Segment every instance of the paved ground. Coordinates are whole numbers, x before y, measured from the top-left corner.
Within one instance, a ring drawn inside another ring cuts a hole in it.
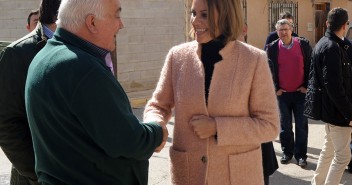
[[[295,160],[292,160],[290,164],[284,165],[279,164],[279,168],[270,178],[270,185],[309,185],[313,175],[321,149],[324,137],[324,123],[310,120],[309,125],[308,158],[307,160],[308,166],[304,169],[303,169],[295,164]],[[168,162],[168,150],[171,144],[167,143],[166,147],[161,153],[153,155],[150,161],[150,167],[149,184],[154,185],[168,185],[171,183],[169,181],[170,177],[168,171],[169,167]],[[341,181],[341,185],[352,185],[352,175],[346,170]],[[274,142],[275,152],[276,150],[277,159],[279,160],[281,156],[281,152],[280,145],[278,138]],[[168,126],[171,137],[171,133],[173,127],[172,124]],[[135,109],[136,112],[141,112],[143,109]]]
[[[290,164],[284,165],[280,165],[279,170],[274,173],[270,179],[271,185],[309,185],[314,172],[321,148],[323,142],[324,130],[324,124],[320,122],[310,121],[309,126],[308,161],[308,166],[304,169],[303,169],[296,165],[294,159]],[[159,153],[154,154],[150,160],[149,181],[150,185],[170,185],[169,178],[168,151],[171,144],[173,127],[172,122],[168,126],[170,134],[169,142],[167,143],[165,148]],[[9,177],[11,166],[9,162],[4,155],[0,149],[0,185],[9,185]],[[341,183],[343,185],[352,185],[352,175],[345,171]],[[274,145],[278,161],[281,155],[280,144],[278,140],[274,140]],[[140,118],[142,113],[143,109],[134,109],[135,114]]]
[[[8,161],[6,157],[3,153],[1,149],[0,151],[0,185],[9,185],[9,181],[10,177],[9,176],[11,168],[10,162]]]

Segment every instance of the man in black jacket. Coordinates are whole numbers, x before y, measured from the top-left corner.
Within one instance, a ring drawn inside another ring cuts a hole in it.
[[[280,114],[280,122],[281,126],[280,139],[283,155],[280,161],[282,164],[286,164],[292,159],[293,155],[297,161],[297,165],[304,167],[308,164],[306,163],[307,155],[308,131],[308,119],[303,115],[304,107],[305,95],[308,82],[309,70],[312,49],[308,40],[300,37],[292,37],[293,25],[287,19],[282,19],[277,22],[276,27],[279,39],[268,45],[267,52],[269,60],[269,64],[273,75],[273,79],[279,104]],[[295,138],[292,129],[292,111],[295,119]]]
[[[352,112],[352,81],[351,58],[348,54],[352,52],[350,42],[344,36],[349,26],[348,13],[344,8],[333,8],[328,14],[326,23],[328,28],[323,38],[321,38],[314,49],[312,56],[312,69],[317,75],[318,83],[322,90],[321,113],[321,120],[326,123],[325,128],[326,133],[324,142],[315,173],[312,180],[312,185],[335,184],[339,184],[344,171],[350,160],[351,154],[349,147],[351,138]],[[308,102],[311,99],[307,98]]]
[[[52,37],[53,32],[56,28],[56,24],[55,24],[57,13],[61,0],[42,0],[40,6],[40,19],[36,30],[32,32],[20,39],[12,43],[3,50],[0,55],[0,141],[0,145],[5,154],[13,165],[11,173],[10,185],[17,185],[38,184],[36,175],[34,169],[34,156],[32,140],[26,114],[24,98],[24,91],[26,78],[29,65],[36,54],[44,47],[47,39]]]

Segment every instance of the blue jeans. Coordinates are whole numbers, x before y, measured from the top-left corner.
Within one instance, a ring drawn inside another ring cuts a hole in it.
[[[281,146],[283,153],[289,156],[294,156],[298,160],[301,158],[306,159],[307,157],[308,130],[308,120],[303,114],[304,110],[305,94],[300,92],[285,92],[280,96],[278,96],[279,107],[280,111],[280,119],[281,127],[280,138]],[[292,122],[292,112],[295,119],[295,136],[292,130],[293,125]]]

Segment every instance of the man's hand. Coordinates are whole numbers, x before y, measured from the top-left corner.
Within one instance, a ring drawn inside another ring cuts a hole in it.
[[[307,93],[307,89],[306,88],[302,86],[303,87],[298,88],[297,91],[303,93]]]
[[[287,90],[279,89],[276,93],[277,96],[281,96],[283,92],[287,92],[285,91]]]
[[[168,132],[167,127],[165,125],[161,124],[159,125],[162,127],[163,133],[163,138],[162,142],[155,150],[155,152],[159,153],[164,147],[167,141],[168,135],[169,135]]]
[[[205,139],[210,137],[216,135],[217,131],[216,125],[216,121],[212,118],[207,116],[202,115],[200,116],[195,116],[190,120],[190,124],[191,124],[196,135],[201,139]]]

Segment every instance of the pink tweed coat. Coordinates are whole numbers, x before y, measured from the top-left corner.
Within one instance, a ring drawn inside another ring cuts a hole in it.
[[[173,107],[175,114],[173,144],[170,150],[170,154],[172,183],[179,185],[263,185],[262,157],[260,144],[275,139],[279,131],[279,115],[274,87],[265,52],[244,43],[237,41],[229,42],[220,52],[223,59],[215,65],[209,92],[208,105],[205,104],[204,79],[203,66],[200,57],[201,45],[194,41],[173,47],[168,53],[159,81],[151,99],[146,106],[144,114],[144,121],[156,121],[166,125],[171,117]],[[217,138],[200,139],[194,132],[188,121],[195,115],[207,115],[215,118],[217,129]]]

